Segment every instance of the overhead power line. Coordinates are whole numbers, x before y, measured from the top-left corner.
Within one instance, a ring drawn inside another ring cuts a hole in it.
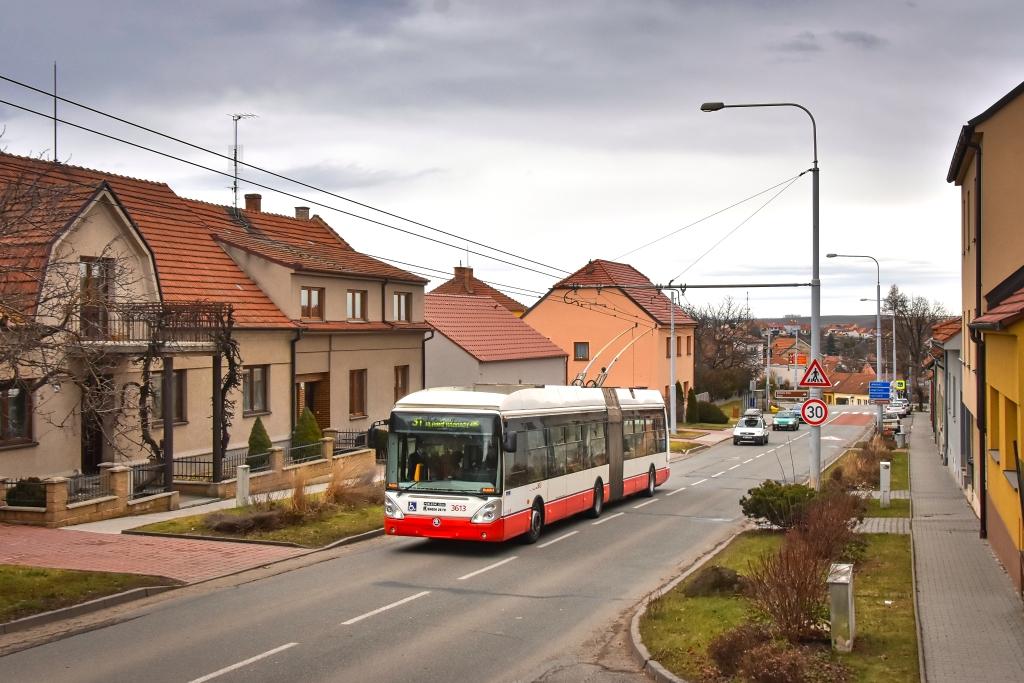
[[[622,254],[612,259],[617,261],[636,252],[666,239],[695,226],[731,209],[741,205],[761,195],[771,191],[781,186],[798,178],[806,172],[806,171],[786,179],[767,188],[696,220]]]
[[[0,79],[24,88],[72,105],[107,118],[232,162],[236,164],[306,188],[417,226],[514,258],[561,273],[570,274],[567,270],[545,264],[541,262],[441,229],[432,226],[313,185],[237,159],[202,146],[70,99],[55,94],[0,74]],[[273,188],[246,181],[273,191]],[[49,117],[57,122],[56,113]],[[234,181],[237,183],[237,165]],[[359,218],[364,218],[354,214],[346,214]]]
[[[534,268],[500,258],[427,236],[371,218],[364,216],[255,181],[246,179],[246,182],[251,185],[355,218],[380,226],[478,256],[494,261],[556,279],[560,277]],[[57,117],[57,121],[66,125],[167,158],[219,175],[232,178],[232,174],[165,152],[69,121]],[[54,119],[54,116],[0,98],[0,103],[48,119]]]

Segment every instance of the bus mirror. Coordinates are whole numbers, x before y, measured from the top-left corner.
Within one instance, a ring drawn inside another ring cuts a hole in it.
[[[504,432],[502,447],[505,452],[515,452],[517,449],[517,432]]]

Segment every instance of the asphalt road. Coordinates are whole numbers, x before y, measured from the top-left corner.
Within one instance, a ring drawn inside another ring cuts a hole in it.
[[[349,547],[336,558],[279,575],[139,609],[135,618],[0,658],[4,681],[121,681],[172,682],[233,681],[466,681],[573,680],[595,656],[589,650],[645,595],[713,545],[728,537],[742,523],[737,499],[764,478],[804,478],[807,473],[809,430],[805,425],[797,432],[772,432],[768,446],[734,446],[730,440],[673,465],[671,478],[652,499],[632,498],[607,507],[600,519],[573,518],[547,528],[538,544],[479,545],[384,537]],[[823,461],[830,462],[872,422],[868,408],[835,413],[823,430]]]

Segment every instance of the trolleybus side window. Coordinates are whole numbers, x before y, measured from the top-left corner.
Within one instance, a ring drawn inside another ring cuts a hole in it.
[[[566,426],[566,469],[569,473],[581,471],[590,467],[589,458],[586,447],[586,443],[583,437],[583,432],[584,426],[579,423]]]
[[[585,426],[588,433],[588,448],[591,455],[591,464],[595,467],[609,464],[606,448],[605,436],[606,424],[602,421],[592,422]]]
[[[539,427],[526,432],[526,445],[528,449],[527,460],[527,482],[531,483],[543,480],[547,477],[547,462],[549,449],[545,441],[545,429]]]
[[[547,429],[551,446],[551,455],[549,459],[548,477],[554,477],[563,476],[566,472],[566,453],[567,449],[565,436],[566,426],[554,426]]]

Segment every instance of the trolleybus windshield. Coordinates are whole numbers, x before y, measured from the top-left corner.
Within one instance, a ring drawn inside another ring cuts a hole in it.
[[[497,415],[393,413],[391,419],[388,441],[387,481],[402,490],[422,490],[495,495],[499,490],[499,464],[500,446],[499,423]]]

